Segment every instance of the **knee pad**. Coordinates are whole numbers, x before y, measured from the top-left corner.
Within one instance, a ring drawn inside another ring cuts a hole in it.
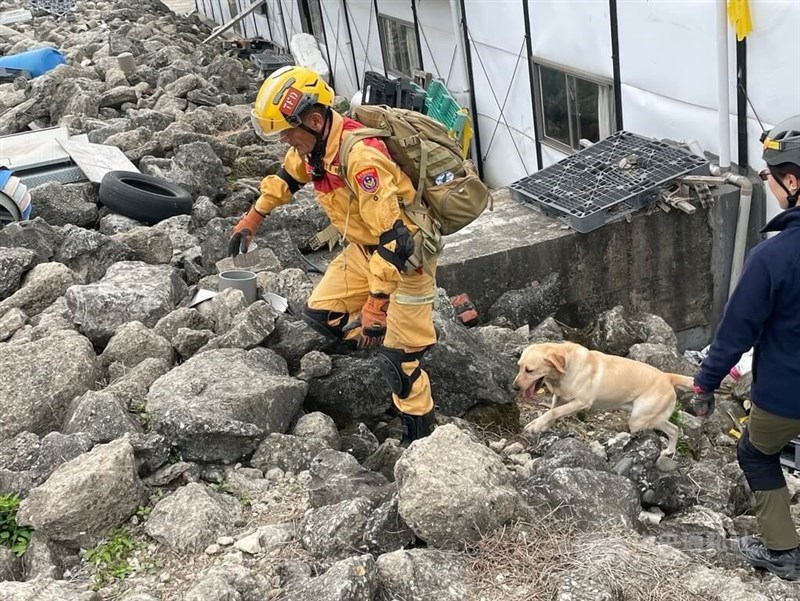
[[[739,464],[752,491],[766,491],[779,489],[786,486],[780,462],[780,453],[773,455],[767,455],[758,450],[750,441],[749,434],[749,429],[745,429],[737,445],[737,457]]]
[[[421,376],[421,369],[419,364],[410,375],[406,374],[402,367],[402,364],[420,360],[427,349],[413,353],[407,353],[399,349],[392,349],[381,346],[378,352],[379,367],[380,367],[382,374],[389,384],[392,392],[400,398],[408,398],[415,381]]]
[[[339,312],[335,312],[327,310],[313,309],[306,305],[303,316],[304,321],[314,329],[326,336],[340,339],[344,337],[343,327],[348,323],[348,314]]]

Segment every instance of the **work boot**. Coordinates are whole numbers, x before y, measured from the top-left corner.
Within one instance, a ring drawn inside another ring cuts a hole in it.
[[[404,413],[401,413],[402,437],[401,442],[401,446],[406,448],[414,441],[430,435],[435,424],[435,410],[429,412],[421,416],[417,416]]]
[[[800,578],[800,549],[796,548],[784,551],[774,551],[769,549],[759,540],[751,536],[746,536],[739,539],[739,550],[743,557],[753,566],[767,570],[786,580],[796,580]]]

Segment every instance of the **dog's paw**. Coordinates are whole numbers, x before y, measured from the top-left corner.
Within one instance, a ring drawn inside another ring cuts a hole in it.
[[[544,421],[541,417],[532,421],[525,426],[524,431],[527,433],[536,434],[540,433],[545,430],[547,424],[545,419]]]

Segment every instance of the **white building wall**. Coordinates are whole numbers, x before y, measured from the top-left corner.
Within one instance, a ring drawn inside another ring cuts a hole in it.
[[[533,117],[530,101],[530,87],[524,38],[525,34],[521,2],[514,0],[476,0],[465,3],[465,17],[469,29],[471,57],[477,109],[477,124],[480,129],[481,152],[485,179],[491,186],[500,186],[525,176],[537,170]],[[487,23],[497,22],[502,14],[503,27],[486,27]]]

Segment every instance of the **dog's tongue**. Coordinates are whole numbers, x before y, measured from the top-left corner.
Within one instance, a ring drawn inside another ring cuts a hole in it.
[[[534,393],[534,386],[530,386],[523,391],[523,396],[525,399],[529,399],[533,397]]]

